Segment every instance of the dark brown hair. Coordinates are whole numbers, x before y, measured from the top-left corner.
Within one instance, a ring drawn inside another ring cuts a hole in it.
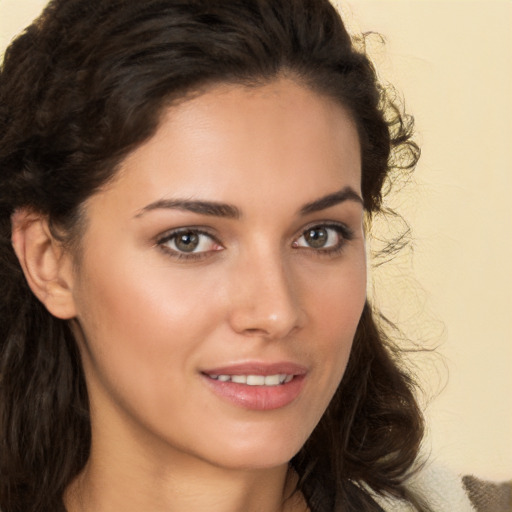
[[[121,160],[156,131],[164,108],[215,83],[264,84],[284,74],[312,89],[341,103],[350,111],[358,127],[362,157],[362,192],[368,217],[381,212],[383,183],[394,173],[414,168],[419,152],[411,137],[412,122],[392,103],[364,52],[357,50],[334,7],[326,0],[52,0],[39,18],[7,48],[0,76],[0,507],[3,512],[63,511],[62,493],[87,462],[91,437],[86,386],[77,347],[68,323],[51,316],[29,289],[11,245],[11,214],[24,206],[47,215],[51,224],[65,234],[64,242],[76,241],[80,234],[80,211],[84,201],[114,176]],[[300,477],[298,486],[313,512],[379,510],[371,494],[389,494],[412,501],[403,483],[415,460],[423,431],[422,417],[415,400],[412,381],[400,363],[400,352],[386,337],[375,319],[377,315],[367,302],[360,321],[346,373],[331,404],[308,441],[291,462]]]

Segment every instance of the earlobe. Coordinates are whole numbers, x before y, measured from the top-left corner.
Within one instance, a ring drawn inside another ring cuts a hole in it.
[[[12,232],[12,244],[31,290],[46,307],[51,314],[62,319],[69,319],[77,316],[72,291],[73,277],[71,256],[51,233],[46,216],[26,209],[19,209],[11,216]]]

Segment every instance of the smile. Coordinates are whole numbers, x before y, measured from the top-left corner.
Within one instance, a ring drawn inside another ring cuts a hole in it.
[[[298,398],[304,387],[308,372],[307,368],[301,365],[290,362],[279,362],[270,364],[258,362],[249,362],[224,366],[201,371],[203,380],[207,386],[215,395],[237,407],[248,410],[265,411],[279,409],[292,403]]]
[[[293,379],[294,375],[290,374],[258,375],[232,375],[222,374],[220,375],[208,375],[209,378],[223,382],[230,382],[252,386],[277,386],[288,383]]]

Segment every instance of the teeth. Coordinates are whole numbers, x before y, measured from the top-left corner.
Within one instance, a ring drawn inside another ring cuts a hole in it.
[[[224,382],[230,382],[248,385],[251,386],[275,386],[288,383],[293,379],[294,375],[280,374],[279,374],[265,376],[259,375],[209,375],[210,378]]]
[[[248,375],[246,379],[246,383],[247,385],[256,386],[260,386],[265,385],[265,376]]]
[[[269,386],[275,386],[280,384],[279,375],[270,375],[264,377],[264,385]]]

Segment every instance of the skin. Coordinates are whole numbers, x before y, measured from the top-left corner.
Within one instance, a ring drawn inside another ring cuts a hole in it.
[[[168,110],[155,136],[124,160],[117,178],[85,203],[86,226],[79,255],[64,255],[58,262],[68,273],[69,302],[64,316],[72,317],[83,362],[91,404],[92,452],[86,468],[69,489],[65,499],[69,511],[214,510],[218,512],[304,510],[305,506],[298,495],[282,504],[295,481],[287,466],[317,424],[342,378],[365,299],[366,270],[362,204],[353,197],[317,211],[301,212],[305,205],[348,188],[360,196],[361,169],[358,136],[352,119],[340,105],[286,78],[254,88],[223,84]],[[273,410],[255,411],[238,406],[213,393],[201,372],[206,369],[246,362],[291,361],[306,368],[302,390],[290,404]],[[227,203],[239,210],[236,219],[158,206],[178,199]],[[179,256],[172,229],[198,227],[212,236],[200,235],[197,257]],[[312,247],[303,232],[314,225],[328,238],[324,247]],[[338,233],[331,225],[344,227]]]

